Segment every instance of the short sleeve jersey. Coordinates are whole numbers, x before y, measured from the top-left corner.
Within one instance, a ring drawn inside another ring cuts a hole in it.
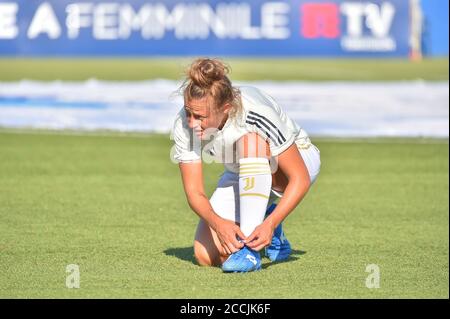
[[[177,162],[188,162],[205,159],[223,163],[228,170],[236,171],[237,167],[236,154],[236,142],[245,135],[253,132],[264,138],[269,144],[272,157],[279,155],[295,142],[301,146],[308,146],[311,142],[307,133],[285,114],[272,97],[255,87],[240,87],[243,108],[241,113],[227,120],[222,129],[215,132],[204,146],[205,141],[201,142],[188,126],[184,108],[180,110],[175,119],[172,134],[175,144],[173,149],[172,158]]]

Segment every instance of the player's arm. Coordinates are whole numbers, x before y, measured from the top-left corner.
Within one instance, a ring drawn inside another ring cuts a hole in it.
[[[276,227],[293,211],[304,197],[308,191],[311,183],[309,174],[306,166],[299,152],[297,145],[294,143],[285,151],[278,156],[278,169],[280,169],[288,179],[288,183],[284,191],[284,193],[274,212],[266,219],[270,222]]]
[[[287,178],[288,182],[283,195],[274,212],[267,217],[261,225],[257,227],[253,233],[248,238],[248,246],[253,249],[259,250],[270,244],[272,236],[274,230],[295,208],[300,202],[306,194],[310,185],[310,178],[307,169],[295,143],[278,156],[278,170],[281,170]]]
[[[237,240],[236,235],[245,240],[245,238],[240,229],[234,222],[222,218],[215,213],[204,190],[202,166],[201,161],[193,161],[195,162],[179,163],[184,189],[189,205],[193,211],[209,225],[217,234],[226,254],[230,254],[242,248],[243,244]]]

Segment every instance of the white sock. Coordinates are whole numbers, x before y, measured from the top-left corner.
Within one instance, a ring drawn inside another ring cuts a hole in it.
[[[266,158],[244,158],[239,160],[240,167],[239,178],[240,210],[240,227],[245,236],[249,236],[257,226],[263,222],[271,190],[272,178],[269,162]]]

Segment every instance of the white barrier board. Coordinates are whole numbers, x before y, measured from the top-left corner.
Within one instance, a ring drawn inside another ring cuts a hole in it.
[[[359,137],[380,136],[408,136],[449,137],[449,91],[448,82],[437,82],[409,81],[407,82],[374,82],[366,83],[344,82],[260,82],[234,83],[238,85],[253,85],[265,91],[275,98],[288,115],[313,136]],[[180,83],[175,81],[161,80],[134,82],[109,82],[91,80],[84,82],[42,82],[24,81],[12,83],[0,83],[0,127],[92,130],[103,129],[123,131],[162,132],[169,132],[175,115],[183,105],[181,96],[174,94]]]

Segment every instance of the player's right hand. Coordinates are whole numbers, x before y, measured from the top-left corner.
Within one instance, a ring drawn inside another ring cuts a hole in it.
[[[221,218],[219,218],[216,222],[213,228],[214,229],[221,244],[223,248],[225,254],[229,255],[243,248],[244,243],[238,240],[238,238],[245,240],[246,236],[242,232],[239,226],[234,223],[233,221]]]

